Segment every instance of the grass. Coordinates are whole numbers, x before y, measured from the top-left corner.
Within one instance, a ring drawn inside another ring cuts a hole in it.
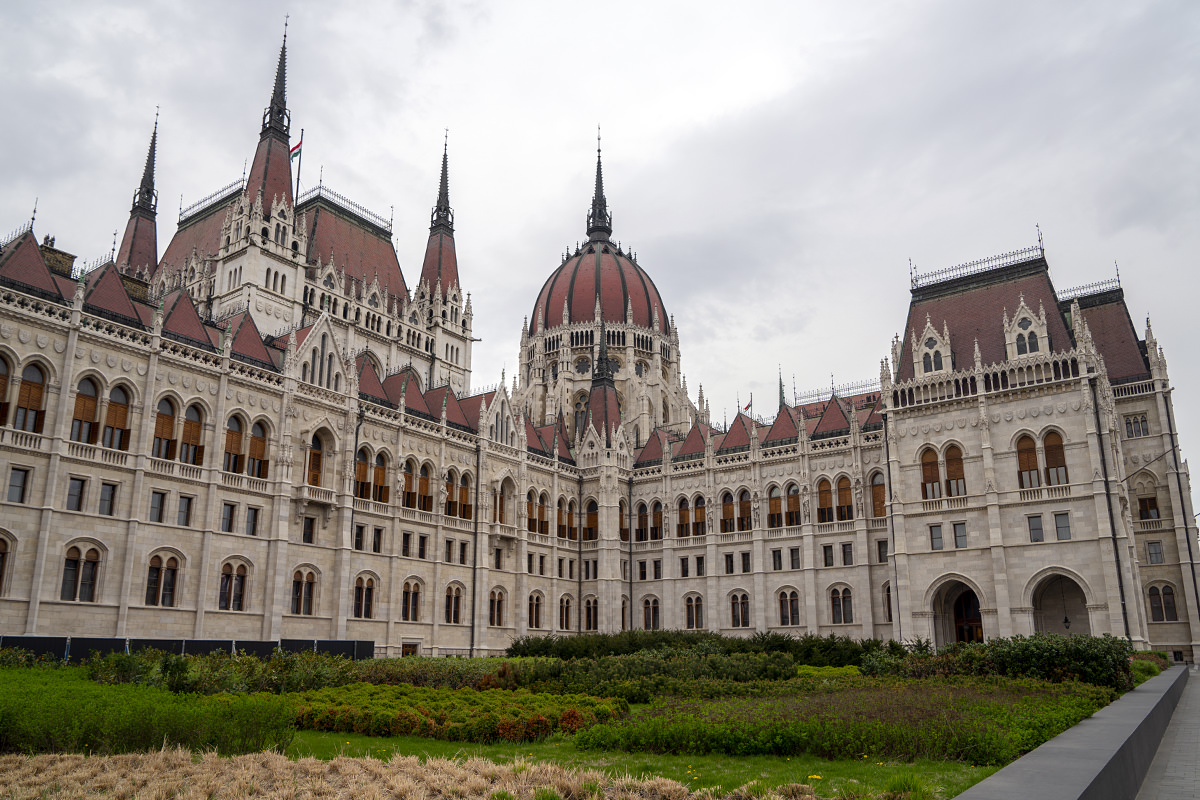
[[[867,760],[835,761],[809,756],[776,757],[772,756],[659,755],[613,751],[578,751],[567,737],[557,736],[540,743],[471,745],[414,737],[379,738],[362,735],[299,731],[287,751],[289,757],[327,760],[342,757],[365,757],[387,761],[398,755],[438,759],[462,759],[483,758],[499,764],[510,764],[519,759],[529,763],[554,764],[571,770],[594,770],[613,778],[627,775],[639,779],[657,776],[676,781],[694,792],[705,788],[721,796],[750,785],[763,792],[788,784],[809,784],[820,797],[880,796],[895,786],[920,786],[929,797],[951,798],[992,774],[996,769],[943,761],[883,762]]]

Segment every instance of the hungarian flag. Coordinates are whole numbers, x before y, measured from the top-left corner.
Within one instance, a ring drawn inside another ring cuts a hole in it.
[[[748,411],[751,409],[753,401],[752,398],[752,394],[749,402],[744,406],[743,411]]]
[[[301,140],[297,142],[297,144],[290,149],[290,160],[294,161],[294,160],[300,156],[302,144],[302,137]]]

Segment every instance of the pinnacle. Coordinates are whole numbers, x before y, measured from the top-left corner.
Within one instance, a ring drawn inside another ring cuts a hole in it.
[[[453,211],[450,206],[448,194],[448,143],[444,143],[444,147],[439,188],[436,204],[431,215],[431,230],[438,227],[443,227],[453,233]]]

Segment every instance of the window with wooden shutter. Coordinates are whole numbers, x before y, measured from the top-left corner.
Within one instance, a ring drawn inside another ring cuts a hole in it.
[[[356,453],[355,460],[355,497],[359,499],[370,499],[370,484],[368,470],[368,457],[365,449],[361,449]]]
[[[202,422],[202,416],[199,409],[196,405],[187,407],[181,439],[180,456],[180,462],[187,464],[198,465],[203,463],[204,448],[201,444]]]
[[[7,426],[9,405],[8,400],[9,366],[6,360],[0,357],[0,427]]]
[[[797,526],[801,524],[800,503],[799,487],[794,484],[790,484],[787,489],[787,510],[785,520],[787,526]]]
[[[527,530],[530,532],[536,532],[537,524],[537,520],[535,510],[535,504],[534,493],[531,491],[527,496]]]
[[[95,423],[97,411],[97,391],[95,383],[91,380],[85,378],[78,384],[70,434],[71,441],[89,443],[95,443]]]
[[[1017,443],[1018,468],[1019,472],[1019,485],[1021,489],[1035,488],[1040,486],[1040,479],[1037,460],[1036,446],[1032,438],[1028,436],[1022,436]]]
[[[266,430],[262,423],[255,423],[252,428],[249,449],[247,468],[247,473],[252,477],[263,479],[268,478],[269,464],[266,454]]]
[[[18,393],[17,407],[13,426],[18,430],[37,433],[41,433],[44,422],[44,411],[42,407],[44,392],[44,375],[41,369],[33,364],[23,370],[21,383]]]
[[[966,495],[964,467],[961,448],[951,445],[946,451],[945,457],[946,465],[946,497],[958,497]]]
[[[872,478],[872,516],[877,517],[883,517],[886,513],[886,497],[885,480],[882,472],[876,472]]]
[[[405,463],[404,472],[404,485],[403,506],[409,508],[416,508],[416,487],[412,461]]]
[[[470,495],[469,476],[463,474],[459,490],[459,512],[460,518],[468,520],[472,519],[473,509],[470,499]],[[544,501],[543,499],[542,518],[544,521]],[[547,532],[543,523],[542,533]]]
[[[430,493],[430,484],[428,466],[422,466],[420,470],[418,492],[418,508],[422,511],[431,512],[433,499]]]
[[[388,482],[386,460],[382,453],[376,455],[372,481],[372,487],[373,497],[376,502],[388,504],[390,497],[390,488]]]
[[[584,540],[594,540],[598,538],[598,506],[594,501],[590,501],[586,510],[585,533]]]
[[[850,480],[843,476],[838,482],[838,501],[837,516],[839,520],[852,520],[854,516],[853,511],[853,501]]]
[[[779,487],[772,487],[769,494],[768,523],[768,528],[779,528],[783,526],[782,502],[782,496]]]
[[[640,503],[637,508],[637,520],[635,532],[636,541],[645,541],[648,536],[648,515],[646,505]]]
[[[170,460],[174,459],[175,445],[174,437],[175,417],[175,408],[169,400],[164,399],[158,402],[155,426],[155,436],[151,455],[156,458]]]
[[[738,531],[746,531],[751,530],[752,525],[751,508],[751,498],[748,491],[744,490],[739,495],[737,527]]]
[[[1068,475],[1062,439],[1058,433],[1053,431],[1046,434],[1044,438],[1044,446],[1046,465],[1046,484],[1051,486],[1068,484]]]
[[[704,535],[706,532],[706,512],[705,501],[703,497],[698,497],[695,502],[694,515],[692,523],[692,532],[694,536]]]
[[[650,532],[650,540],[658,540],[662,538],[663,512],[661,503],[655,502],[652,512],[652,522]]]
[[[678,505],[677,532],[677,537],[687,537],[690,532],[690,515],[688,502],[686,498],[681,498]]]
[[[128,427],[128,414],[129,410],[127,393],[122,387],[114,387],[110,394],[102,441],[103,446],[111,449],[128,450],[130,434]]]
[[[818,485],[818,523],[826,523],[834,521],[834,515],[832,491],[832,486],[828,480],[822,479]]]
[[[229,419],[226,432],[224,450],[223,471],[233,473],[240,473],[242,465],[241,449],[243,432],[240,420],[235,416]]]
[[[921,456],[922,478],[922,499],[927,500],[939,499],[941,495],[941,487],[937,452],[931,449],[926,449]]]
[[[722,503],[721,532],[733,532],[735,529],[735,519],[733,498],[732,494],[727,492],[723,495]]]
[[[314,435],[309,453],[308,462],[308,485],[319,487],[321,485],[322,471],[322,446],[320,438]]]

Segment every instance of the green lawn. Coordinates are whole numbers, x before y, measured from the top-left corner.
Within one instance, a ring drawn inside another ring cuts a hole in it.
[[[547,761],[569,768],[597,769],[611,775],[660,776],[678,781],[693,789],[712,788],[724,794],[752,782],[765,789],[788,783],[811,784],[820,797],[850,797],[875,795],[904,786],[920,785],[925,791],[913,797],[951,798],[995,772],[994,768],[969,766],[955,762],[923,761],[912,763],[857,761],[834,761],[808,756],[787,757],[706,755],[702,756],[657,755],[606,751],[578,751],[567,737],[556,736],[542,743],[473,745],[415,737],[380,738],[354,734],[298,731],[287,753],[291,758],[310,757],[329,759],[338,756],[371,757],[386,761],[394,754],[455,758],[482,757],[501,763],[521,758],[531,761]]]

